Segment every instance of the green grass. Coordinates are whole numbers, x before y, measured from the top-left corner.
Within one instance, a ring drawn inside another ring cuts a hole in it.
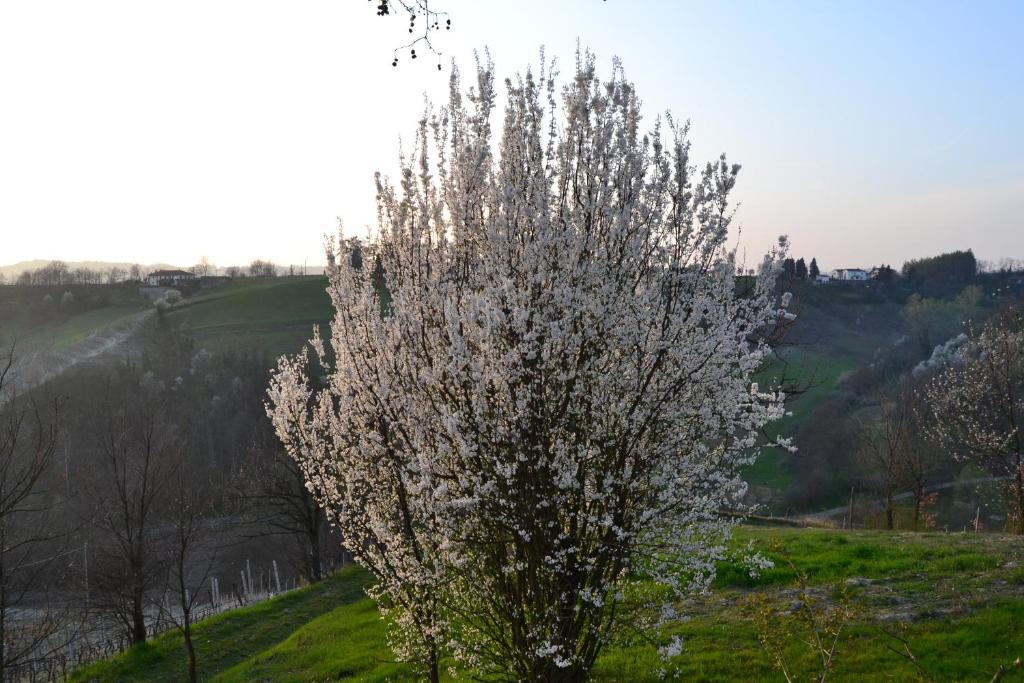
[[[33,326],[25,325],[23,320],[13,318],[2,321],[2,334],[16,337],[19,348],[32,350],[47,349],[61,350],[68,348],[90,336],[124,324],[151,307],[151,303],[140,301],[136,302],[122,302],[84,312],[55,322]]]
[[[198,668],[201,679],[210,679],[233,668],[258,653],[268,650],[321,615],[346,610],[349,605],[361,604],[364,609],[370,605],[363,592],[370,580],[367,573],[356,567],[349,567],[317,585],[289,593],[255,605],[226,612],[197,623],[193,632],[198,654]],[[72,681],[132,681],[141,679],[151,681],[180,681],[186,672],[186,656],[182,636],[176,631],[172,631],[146,644],[135,647],[113,660],[96,664],[79,671],[70,677]]]
[[[737,532],[737,548],[752,542],[778,565],[752,581],[734,563],[722,563],[719,580],[709,596],[684,603],[683,611],[690,615],[671,630],[684,638],[684,652],[671,666],[682,681],[781,680],[762,649],[747,603],[754,590],[789,603],[797,571],[807,574],[808,584],[830,590],[853,579],[856,600],[878,619],[885,610],[911,608],[915,614],[905,632],[916,657],[935,680],[988,680],[999,666],[1024,653],[1024,603],[1014,588],[1024,581],[1019,566],[1024,553],[1017,538],[993,535],[919,534],[744,527]],[[244,681],[413,680],[411,669],[392,661],[383,624],[374,605],[362,593],[369,576],[352,567],[317,586],[203,621],[195,627],[201,677],[209,681]],[[882,632],[882,626],[897,630],[896,623],[860,618],[841,643],[832,681],[914,680],[914,667],[886,647],[899,645]],[[112,660],[74,674],[72,681],[180,680],[185,662],[181,636],[172,632]],[[623,631],[599,659],[593,678],[599,681],[656,681],[661,664],[651,645]],[[812,654],[797,642],[788,653],[797,666],[812,667]],[[1012,670],[1003,681],[1024,681],[1020,671]]]
[[[333,308],[326,292],[327,280],[321,276],[238,280],[187,301],[185,305],[170,314],[170,319],[181,326],[183,332],[196,339],[200,346],[215,350],[245,347],[257,349],[271,356],[297,352],[312,335],[313,325],[325,325],[333,316]]]
[[[755,379],[765,388],[779,383],[785,373],[785,380],[807,387],[803,392],[787,400],[786,409],[789,414],[766,428],[765,433],[768,440],[780,436],[786,437],[796,434],[819,403],[838,388],[842,376],[857,366],[858,358],[848,355],[840,356],[803,349],[787,355],[788,369],[777,364],[758,373]],[[754,486],[766,486],[775,491],[784,491],[793,479],[789,467],[793,455],[778,448],[764,448],[756,462],[743,470],[744,480]]]
[[[716,584],[719,588],[744,588],[792,584],[797,572],[804,573],[812,584],[830,584],[854,577],[898,583],[936,580],[959,573],[997,569],[1004,555],[1000,548],[981,543],[1001,536],[930,533],[868,531],[849,532],[823,529],[786,529],[745,527],[736,534],[737,543],[752,542],[757,550],[776,565],[752,579],[740,564],[733,562],[720,562]]]
[[[270,649],[250,657],[216,676],[215,681],[245,683],[251,681],[320,681],[356,678],[366,681],[381,681],[412,677],[407,666],[392,661],[393,657],[386,647],[386,631],[379,612],[373,602],[365,600],[339,608],[316,618],[295,631],[287,638]]]
[[[116,304],[107,307],[93,310],[73,317],[54,328],[48,336],[54,347],[60,349],[70,347],[97,332],[124,324],[136,316],[150,308],[151,304],[147,302],[134,302],[130,303]]]
[[[939,681],[988,681],[1000,665],[1009,666],[1024,648],[1021,630],[1024,625],[1024,601],[1003,601],[982,612],[960,619],[937,619],[915,624],[901,634],[909,640],[914,655],[933,679]],[[693,619],[674,630],[685,642],[684,654],[671,663],[678,680],[719,681],[782,681],[783,677],[771,665],[760,644],[756,630],[750,620],[729,616],[715,619]],[[889,650],[889,646],[902,648],[901,644],[884,634],[879,626],[858,625],[851,628],[841,642],[833,673],[828,680],[841,681],[921,681],[913,665]],[[651,682],[659,680],[656,672],[662,665],[648,647],[632,646],[615,649],[601,657],[593,673],[596,680]],[[813,654],[802,643],[794,643],[787,651],[797,671],[812,672],[815,664]],[[1003,681],[1024,681],[1020,670],[1011,669]]]

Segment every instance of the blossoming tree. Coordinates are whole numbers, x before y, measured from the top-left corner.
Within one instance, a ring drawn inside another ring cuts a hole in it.
[[[554,74],[544,67],[508,82],[501,136],[491,130],[496,91],[491,64],[478,65],[474,86],[465,92],[453,72],[448,106],[424,116],[397,186],[378,176],[378,232],[364,247],[342,241],[330,250],[329,290],[336,311],[329,338],[311,340],[321,372],[310,372],[306,355],[280,359],[267,407],[278,434],[340,529],[348,548],[377,578],[375,596],[394,619],[394,648],[436,681],[440,658],[450,655],[485,676],[517,680],[582,680],[615,627],[651,594],[668,603],[674,591],[707,586],[730,526],[720,513],[745,492],[737,469],[752,461],[759,429],[782,414],[782,393],[761,391],[749,380],[768,352],[764,334],[784,315],[773,285],[784,245],[765,258],[758,278],[740,278],[726,242],[732,212],[728,200],[740,168],[721,158],[699,169],[691,162],[686,128],[669,117],[643,132],[638,97],[616,62],[610,80],[598,80],[592,55],[579,55],[572,81],[558,93]],[[637,582],[653,580],[673,591],[632,590]],[[671,617],[668,606],[643,613]]]
[[[988,469],[993,475],[1009,479],[1008,506],[1015,533],[1024,534],[1024,313],[1018,308],[1008,308],[995,315],[980,331],[971,331],[954,361],[932,380],[926,392],[928,430],[934,441],[949,449],[958,457],[975,461]]]

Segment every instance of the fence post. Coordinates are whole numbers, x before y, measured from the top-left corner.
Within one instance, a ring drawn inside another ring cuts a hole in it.
[[[853,528],[853,517],[854,495],[855,487],[851,485],[850,499],[849,503],[848,516],[849,521],[848,528],[852,530]]]

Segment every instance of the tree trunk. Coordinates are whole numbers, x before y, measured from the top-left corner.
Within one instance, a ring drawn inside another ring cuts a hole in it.
[[[1015,533],[1019,535],[1024,534],[1024,466],[1022,466],[1020,456],[1018,455],[1016,478],[1016,514]]]
[[[430,683],[439,683],[440,679],[439,674],[439,663],[436,649],[432,649],[429,656],[428,665],[428,674]]]
[[[309,578],[312,583],[318,582],[323,578],[322,565],[322,557],[320,548],[319,527],[314,531],[311,530],[309,537],[310,546],[309,559]]]
[[[183,616],[184,625],[183,634],[188,656],[189,668],[189,681],[192,683],[197,683],[198,679],[197,672],[196,655],[192,638],[190,623],[190,615],[186,612]]]
[[[4,551],[6,540],[3,530],[3,523],[0,521],[0,681],[6,680],[6,659],[7,655],[5,646],[7,637],[6,628],[7,604],[6,581],[4,558]]]
[[[890,490],[886,495],[886,520],[887,530],[894,530],[894,503],[892,493]]]
[[[140,593],[133,596],[132,601],[132,645],[145,642],[147,637],[142,595]]]
[[[583,683],[587,678],[586,673],[582,667],[576,666],[572,666],[565,668],[556,667],[553,663],[546,662],[541,670],[537,674],[534,679],[539,682],[548,683]]]
[[[321,510],[312,499],[308,497],[307,502],[308,506],[308,514],[305,520],[305,527],[309,549],[306,556],[308,580],[314,584],[324,578],[323,573],[321,545],[321,539],[323,524],[323,514]]]

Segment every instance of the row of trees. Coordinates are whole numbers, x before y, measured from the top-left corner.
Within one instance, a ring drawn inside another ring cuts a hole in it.
[[[140,281],[144,274],[140,265],[134,264],[126,269],[116,265],[106,269],[95,269],[84,267],[71,268],[68,264],[62,261],[55,260],[40,268],[21,272],[11,283],[19,286],[36,285],[49,286],[114,284],[125,281]]]
[[[910,260],[902,266],[902,275],[908,286],[926,296],[948,296],[975,282],[978,271],[978,264],[972,250],[950,252],[933,257]]]
[[[252,261],[248,269],[248,272],[251,277],[275,277],[277,274],[277,268],[272,262],[258,259],[253,261]]]
[[[790,280],[795,279],[808,279],[815,280],[821,273],[815,258],[812,258],[809,267],[802,257],[798,259],[787,258],[782,261],[782,273],[785,278]]]
[[[115,266],[105,268],[71,267],[63,261],[55,260],[40,268],[22,271],[19,275],[8,282],[8,278],[0,272],[0,285],[9,284],[23,286],[33,285],[44,286],[114,284],[127,281],[132,282],[142,281],[146,274],[140,264],[134,264],[126,268]],[[247,277],[274,277],[284,272],[290,275],[305,274],[305,267],[292,265],[284,269],[269,260],[255,259],[247,266],[229,266],[223,269],[224,275],[234,278]],[[204,256],[191,268],[191,272],[199,276],[214,276],[221,270]]]

